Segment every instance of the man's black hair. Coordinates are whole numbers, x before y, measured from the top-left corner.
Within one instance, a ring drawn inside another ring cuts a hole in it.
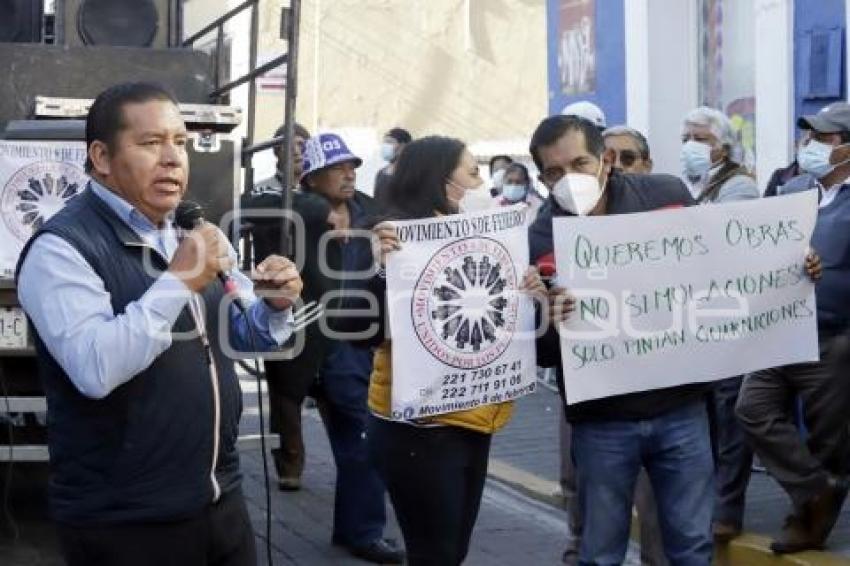
[[[302,138],[306,140],[311,137],[309,131],[301,124],[296,122],[294,125],[294,135]],[[276,130],[273,137],[276,138],[285,136],[286,131],[285,123]]]
[[[587,151],[598,158],[604,151],[604,142],[600,131],[593,123],[586,119],[573,115],[556,115],[544,119],[536,128],[531,139],[529,151],[539,171],[544,171],[538,152],[541,147],[553,145],[569,131],[583,131]]]
[[[518,162],[512,162],[505,170],[505,179],[512,171],[517,171],[523,176],[525,184],[528,186],[532,185],[531,177],[527,167],[523,164]]]
[[[448,214],[456,211],[452,210],[446,195],[446,183],[460,163],[466,145],[458,139],[439,136],[428,136],[411,142],[400,155],[387,187],[389,216],[398,219],[413,219],[433,217],[437,213]]]
[[[411,143],[413,138],[409,132],[405,129],[399,127],[395,127],[386,132],[385,136],[392,138],[401,144],[407,144]]]
[[[129,104],[140,104],[152,101],[169,101],[177,105],[178,101],[174,95],[163,86],[155,83],[140,82],[118,84],[110,87],[98,95],[88,112],[86,120],[86,135],[87,153],[94,141],[101,141],[112,151],[118,134],[125,127],[123,107]],[[93,164],[87,156],[85,166],[86,173],[92,173]]]
[[[514,162],[510,156],[506,155],[495,155],[490,158],[489,162],[488,171],[492,174],[495,162],[500,160],[505,161],[510,165]]]

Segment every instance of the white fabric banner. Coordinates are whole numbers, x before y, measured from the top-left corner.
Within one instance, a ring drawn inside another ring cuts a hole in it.
[[[521,205],[474,213],[392,223],[397,227],[402,249],[389,254],[387,262],[387,295],[392,341],[392,418],[408,420],[427,417],[515,399],[533,391],[536,385],[533,300],[518,291],[528,266],[527,209]]]
[[[726,378],[769,367],[819,359],[814,286],[804,271],[804,258],[816,220],[817,191],[809,191],[795,195],[733,203],[612,216],[556,218],[554,225],[555,253],[559,284],[569,289],[576,298],[576,309],[560,330],[562,356],[568,404],[615,395]]]
[[[64,206],[68,200],[82,191],[88,179],[83,168],[86,156],[85,143],[72,141],[54,142],[0,140],[0,240],[3,244],[0,248],[0,277],[12,279],[20,252],[28,239],[44,222]]]

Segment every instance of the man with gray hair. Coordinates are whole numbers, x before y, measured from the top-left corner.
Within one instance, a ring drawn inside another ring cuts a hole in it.
[[[726,115],[717,109],[703,106],[690,111],[683,120],[681,158],[683,177],[699,205],[713,204],[759,198],[760,194],[754,179],[741,163],[742,152],[737,133]],[[709,400],[716,474],[712,532],[716,543],[725,543],[741,533],[745,503],[746,489],[749,482],[752,456],[734,412],[743,376],[732,376],[712,384]]]
[[[648,140],[639,130],[625,125],[615,125],[603,131],[602,136],[605,148],[614,152],[613,169],[626,174],[651,174],[653,167]],[[635,491],[635,505],[638,513],[640,529],[640,551],[642,564],[653,566],[664,566],[667,562],[661,542],[661,531],[656,503],[651,484],[645,470],[642,469],[638,478]]]
[[[760,195],[754,180],[742,163],[742,151],[737,134],[734,130],[728,117],[717,109],[703,106],[690,111],[683,120],[681,158],[682,176],[698,203],[718,203],[756,198]]]
[[[648,174],[652,172],[653,164],[648,143],[644,135],[637,130],[625,125],[617,125],[603,131],[602,136],[606,149],[610,149],[615,152],[614,168],[624,173],[635,174]]]

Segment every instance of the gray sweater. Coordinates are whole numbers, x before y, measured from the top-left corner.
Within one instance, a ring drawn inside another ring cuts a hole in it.
[[[755,181],[751,176],[740,174],[732,177],[725,182],[721,187],[715,198],[707,203],[720,203],[738,201],[759,198],[760,194]]]

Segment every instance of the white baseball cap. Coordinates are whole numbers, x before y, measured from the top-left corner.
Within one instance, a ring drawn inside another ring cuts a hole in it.
[[[607,128],[607,123],[605,115],[601,108],[592,102],[586,101],[580,101],[566,105],[561,112],[562,115],[574,115],[588,120],[601,129]]]

